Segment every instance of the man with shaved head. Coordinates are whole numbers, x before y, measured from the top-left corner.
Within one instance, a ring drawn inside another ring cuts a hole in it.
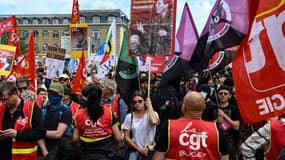
[[[159,137],[158,142],[155,148],[156,151],[154,155],[153,160],[164,160],[164,158],[171,159],[185,159],[183,160],[198,159],[209,160],[216,159],[229,160],[227,147],[227,142],[225,138],[214,122],[208,122],[201,119],[202,112],[205,108],[205,101],[203,96],[198,92],[188,92],[185,96],[183,102],[181,111],[183,116],[177,120],[169,120],[167,125],[161,127],[161,133]]]

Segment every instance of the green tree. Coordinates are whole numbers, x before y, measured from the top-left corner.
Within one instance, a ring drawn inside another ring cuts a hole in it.
[[[22,55],[26,53],[28,45],[26,41],[27,38],[24,37],[20,35],[20,43],[21,53]],[[9,33],[5,33],[0,36],[0,41],[1,39],[0,43],[6,45],[8,44],[8,39],[10,34]]]

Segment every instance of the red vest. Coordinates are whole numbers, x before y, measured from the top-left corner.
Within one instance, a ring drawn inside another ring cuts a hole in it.
[[[37,106],[41,109],[43,105],[42,98],[43,100],[42,96],[38,96],[37,94],[36,98],[36,102]]]
[[[285,131],[285,127],[281,121],[280,120],[276,120],[274,121],[270,121],[270,131],[271,136],[269,142],[270,140],[269,148],[266,152],[265,155],[267,160],[270,160],[277,159],[279,153],[284,146],[285,144],[285,136],[284,138]]]
[[[73,101],[72,101],[70,105],[71,113],[72,111],[72,115],[73,117],[79,108],[81,106],[77,103]]]
[[[207,122],[202,120],[186,119],[188,120],[169,120],[169,133],[168,151],[166,155],[167,158],[170,159],[189,160],[187,159],[196,160],[207,160],[220,159],[221,155],[219,151],[218,138],[218,131],[215,123],[211,122]]]
[[[12,160],[25,160],[29,159],[30,160],[37,160],[37,141],[33,142],[19,142],[14,138],[12,138]],[[32,115],[33,111],[34,103],[33,101],[26,101],[24,102],[23,111],[25,118],[19,117],[16,121],[14,127],[15,130],[20,131],[30,130],[33,127],[31,126],[32,120]],[[0,106],[0,130],[2,130],[3,126],[2,127],[5,109],[6,108],[3,103]]]
[[[112,106],[111,106],[113,114],[114,114],[114,119],[115,117],[116,122],[120,122],[120,116],[119,107],[118,100],[118,96],[114,95],[113,101],[112,102]]]
[[[111,130],[112,124],[112,114],[109,106],[108,105],[104,105],[103,108],[104,112],[102,116],[98,119],[96,123],[92,123],[92,122],[89,118],[89,116],[86,108],[82,109],[80,109],[76,112],[75,119],[75,123],[77,128],[79,128],[80,132],[80,137],[81,141],[88,143],[96,142],[110,137],[112,136],[112,128]]]

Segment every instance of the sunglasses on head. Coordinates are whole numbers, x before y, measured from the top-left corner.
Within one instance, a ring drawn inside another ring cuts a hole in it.
[[[59,78],[59,81],[68,81],[70,79],[64,78]]]
[[[230,93],[226,92],[220,92],[217,94],[221,95],[225,95],[226,96]]]
[[[27,87],[22,87],[17,89],[20,91],[27,90],[29,88]]]
[[[143,100],[139,100],[137,101],[133,101],[133,104],[140,104],[144,101]]]

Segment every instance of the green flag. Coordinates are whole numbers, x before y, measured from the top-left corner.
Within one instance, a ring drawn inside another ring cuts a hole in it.
[[[133,91],[137,90],[139,89],[138,76],[138,63],[136,57],[132,57],[128,55],[128,28],[126,28],[126,30],[124,33],[124,35],[120,53],[118,64],[116,71],[116,77],[115,77],[119,92],[121,96],[127,104],[128,102],[129,104],[130,97]]]

